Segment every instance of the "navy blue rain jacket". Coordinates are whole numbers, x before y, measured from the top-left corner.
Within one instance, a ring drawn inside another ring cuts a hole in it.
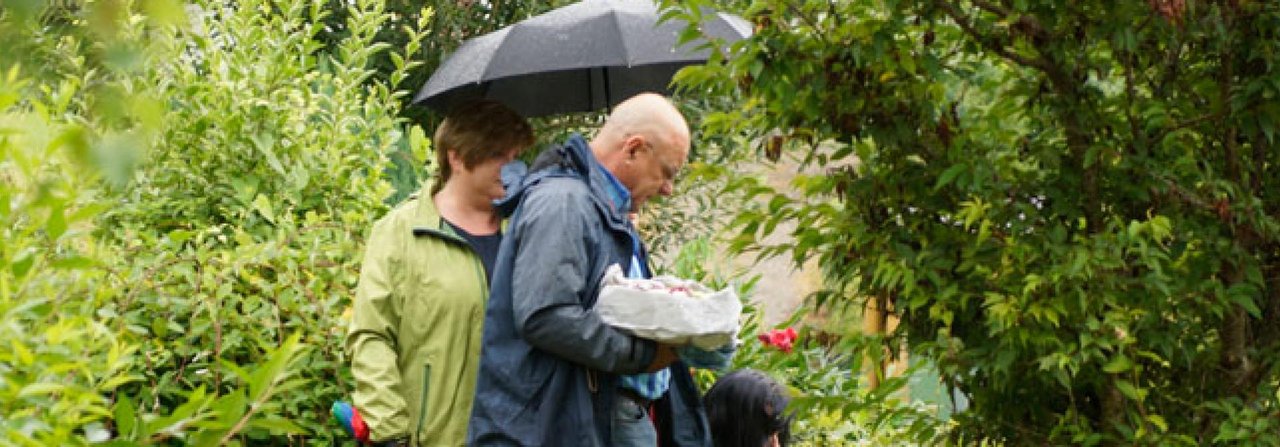
[[[633,250],[629,234],[631,226],[624,211],[613,210],[605,189],[607,180],[594,166],[597,162],[582,137],[575,135],[564,144],[541,154],[524,180],[508,188],[508,196],[498,203],[498,211],[512,216],[496,262],[484,325],[481,360],[468,437],[469,445],[568,446],[608,446],[617,375],[642,372],[654,359],[657,343],[630,335],[605,324],[593,310],[605,268],[616,263],[628,270]],[[655,404],[662,446],[711,446],[706,417],[695,385],[686,366],[678,362],[672,366],[671,390]]]

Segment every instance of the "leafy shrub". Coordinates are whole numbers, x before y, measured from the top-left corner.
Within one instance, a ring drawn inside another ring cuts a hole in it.
[[[884,379],[878,387],[869,387],[861,375],[867,362],[881,362],[881,357],[863,357],[863,352],[884,352],[871,349],[882,344],[881,340],[861,334],[855,327],[844,331],[820,334],[808,326],[801,328],[794,350],[785,351],[758,340],[757,336],[772,329],[761,327],[762,309],[750,303],[756,278],[743,278],[709,265],[714,254],[708,237],[686,241],[673,260],[671,273],[681,277],[696,279],[714,288],[734,287],[744,303],[743,327],[738,337],[742,342],[726,372],[743,368],[762,370],[789,388],[794,396],[788,410],[793,416],[792,445],[803,446],[848,445],[926,445],[942,443],[948,425],[936,417],[936,410],[910,400],[905,391],[909,374]],[[704,392],[721,374],[711,370],[697,370],[695,376]],[[781,326],[799,325],[801,320],[811,309],[803,307]]]
[[[1275,2],[906,0],[866,2],[748,0],[731,2],[756,28],[754,37],[735,46],[736,58],[685,71],[681,79],[690,90],[740,98],[741,107],[708,117],[707,133],[744,135],[769,150],[798,153],[828,171],[796,179],[804,194],[798,199],[745,180],[732,186],[767,205],[750,203],[735,220],[745,246],[756,246],[783,221],[797,224],[790,243],[760,248],[818,262],[833,290],[824,299],[861,306],[869,301],[901,319],[881,348],[936,362],[947,384],[969,397],[970,408],[956,415],[952,440],[962,443],[995,442],[1016,445],[1223,445],[1280,443],[1268,421],[1280,417],[1275,390],[1280,383],[1280,281],[1280,182],[1274,136],[1280,118],[1275,57],[1280,8]],[[705,2],[669,2],[683,15],[697,15]]]
[[[402,120],[396,117],[398,99],[407,93],[364,81],[373,73],[366,66],[372,56],[388,49],[373,37],[389,16],[378,1],[357,2],[348,12],[350,34],[331,55],[314,39],[326,14],[322,1],[281,3],[249,1],[230,8],[215,2],[204,4],[173,63],[158,66],[153,76],[166,82],[161,94],[169,99],[161,144],[148,152],[129,182],[109,192],[119,205],[105,214],[100,236],[131,252],[149,254],[135,258],[120,275],[127,298],[115,303],[130,329],[150,340],[142,352],[150,360],[136,371],[156,386],[139,389],[140,401],[171,409],[183,390],[198,387],[221,392],[232,372],[223,363],[244,364],[264,361],[259,347],[280,345],[290,333],[300,334],[303,343],[314,347],[299,361],[297,375],[310,383],[305,390],[282,396],[272,425],[250,426],[245,434],[255,443],[266,442],[267,436],[294,432],[338,437],[328,415],[329,403],[346,395],[350,381],[341,347],[347,310],[358,273],[363,235],[385,208],[383,201],[392,191],[382,177],[388,154],[402,140]],[[390,80],[397,83],[414,64],[402,61]],[[416,36],[401,52],[414,54],[423,35]]]
[[[340,347],[363,235],[392,191],[381,178],[389,148],[402,144],[404,123],[396,117],[402,92],[381,84],[366,85],[369,57],[388,50],[372,36],[389,18],[378,1],[355,2],[348,11],[351,34],[329,55],[314,38],[327,12],[322,1],[207,3],[190,5],[154,0],[140,4],[117,1],[18,4],[0,11],[0,42],[14,44],[0,56],[0,199],[0,218],[5,234],[0,250],[0,337],[0,428],[10,442],[29,445],[74,445],[110,440],[117,445],[177,442],[199,445],[245,443],[256,445],[309,442],[321,445],[336,434],[327,414],[329,403],[345,394],[348,380]],[[388,77],[398,83],[415,64],[402,55],[415,53],[422,38],[420,21],[396,59],[399,68]],[[415,153],[425,153],[425,139],[414,139]]]
[[[94,215],[91,170],[72,155],[97,142],[86,138],[83,125],[67,121],[46,108],[52,106],[45,98],[27,98],[26,92],[36,84],[21,67],[11,66],[0,81],[0,175],[0,241],[0,340],[0,422],[1,438],[29,445],[67,445],[105,436],[102,420],[109,418],[112,405],[110,397],[121,386],[140,379],[130,370],[138,349],[135,340],[113,328],[97,312],[103,296],[110,294],[106,273],[98,264],[115,258],[86,234],[85,228]]]

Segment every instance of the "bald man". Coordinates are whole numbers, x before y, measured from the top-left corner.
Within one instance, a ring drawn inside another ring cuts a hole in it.
[[[691,136],[685,119],[666,97],[645,93],[619,103],[590,143],[577,135],[538,156],[529,175],[496,205],[511,221],[499,253],[485,318],[480,368],[468,437],[470,445],[559,446],[654,445],[660,436],[663,446],[708,446],[712,444],[695,383],[673,347],[630,335],[605,324],[592,309],[606,268],[619,263],[630,276],[646,278],[650,274],[644,247],[627,216],[656,196],[672,194],[674,179],[687,161]],[[660,429],[655,432],[649,412],[654,412]]]

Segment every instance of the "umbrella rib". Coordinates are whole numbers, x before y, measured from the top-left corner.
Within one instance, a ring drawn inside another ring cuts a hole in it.
[[[624,53],[624,57],[625,67],[630,68],[633,64],[632,50],[629,45],[629,40],[625,38],[623,33],[624,31],[620,12],[616,10],[610,12],[616,31],[614,35],[619,37]]]
[[[624,67],[630,68],[633,64],[631,47],[629,45],[629,40],[624,37],[624,28],[622,23],[621,12],[617,10],[613,10],[609,12],[612,19],[612,23],[616,31],[612,34],[617,37],[623,52]],[[600,67],[602,88],[604,95],[604,106],[607,110],[612,108],[613,101],[609,75],[609,66]]]

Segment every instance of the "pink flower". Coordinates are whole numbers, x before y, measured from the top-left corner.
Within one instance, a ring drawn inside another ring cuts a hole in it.
[[[789,327],[785,329],[775,329],[758,335],[758,339],[767,346],[771,346],[777,348],[785,353],[790,353],[792,349],[793,344],[797,337],[797,332],[792,328]]]

